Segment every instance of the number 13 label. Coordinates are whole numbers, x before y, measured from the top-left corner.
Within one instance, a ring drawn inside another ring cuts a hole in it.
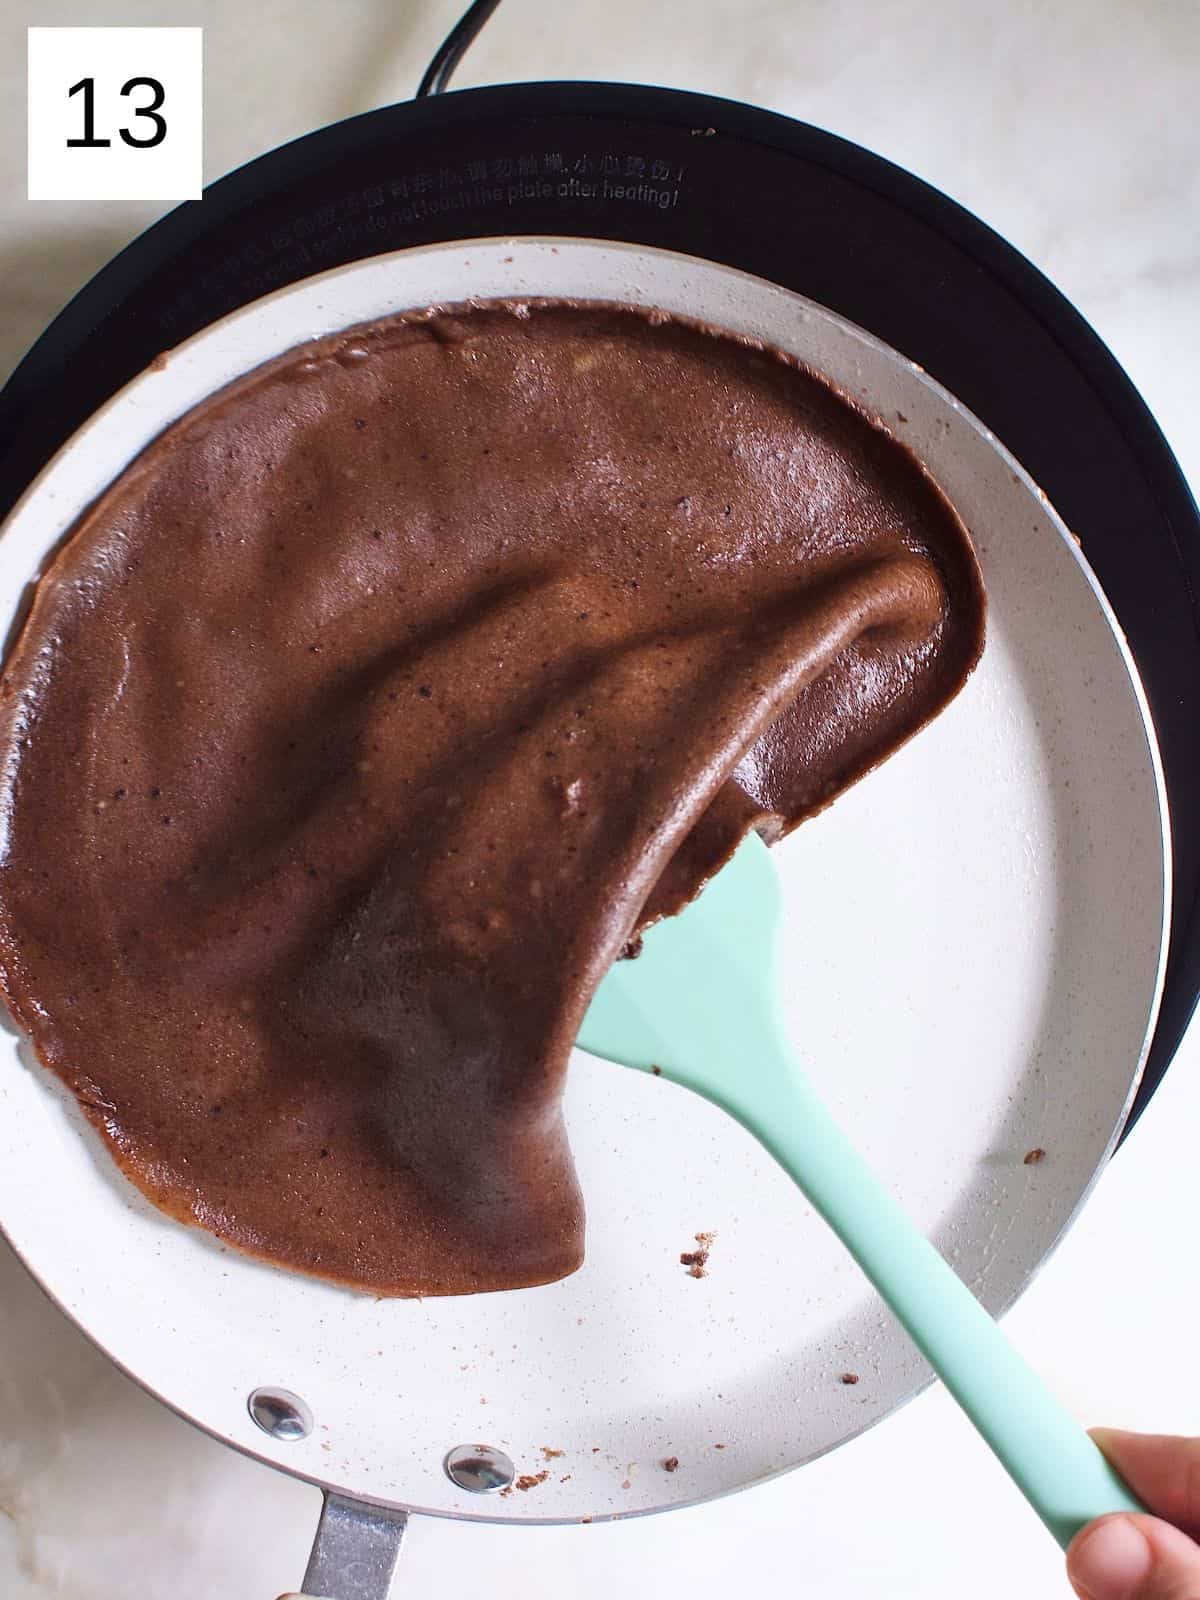
[[[151,91],[154,97],[150,104],[139,109],[135,115],[147,118],[153,125],[153,133],[140,137],[125,126],[119,129],[120,137],[134,148],[150,148],[163,142],[167,132],[167,122],[157,109],[164,104],[165,96],[164,86],[158,79],[144,77],[131,79],[120,89],[123,96],[140,87]],[[111,139],[96,136],[94,103],[95,89],[95,77],[87,77],[72,86],[68,93],[72,97],[82,92],[84,98],[84,135],[79,138],[67,138],[67,148],[103,148],[111,145]]]
[[[28,191],[30,199],[199,199],[202,185],[202,31],[197,28],[30,28],[28,32]]]

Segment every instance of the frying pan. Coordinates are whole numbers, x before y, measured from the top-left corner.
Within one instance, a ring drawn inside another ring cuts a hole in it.
[[[11,620],[33,575],[80,511],[161,428],[220,385],[297,342],[412,305],[502,295],[574,295],[654,304],[768,339],[824,371],[916,449],[957,504],[976,540],[990,595],[990,635],[982,664],[961,696],[926,732],[776,851],[786,899],[787,1016],[820,1090],[917,1219],[994,1313],[1014,1301],[1070,1222],[1118,1137],[1145,1062],[1161,991],[1169,916],[1169,832],[1159,758],[1137,672],[1109,607],[1068,530],[1004,446],[911,361],[814,303],[748,274],[670,252],[574,238],[465,241],[380,255],[280,290],[203,331],[116,395],[53,459],[15,508],[0,542],[0,597]],[[661,1510],[727,1493],[814,1458],[880,1420],[928,1380],[921,1361],[786,1180],[742,1130],[683,1090],[576,1055],[567,1096],[568,1119],[590,1214],[587,1264],[563,1283],[502,1295],[381,1303],[254,1262],[160,1216],[120,1177],[75,1106],[14,1033],[0,1081],[0,1224],[25,1264],[69,1317],[144,1387],[214,1437],[327,1490],[307,1591],[341,1600],[384,1596],[407,1512],[522,1522],[593,1520]],[[692,1279],[678,1262],[698,1231],[717,1233],[707,1279]]]

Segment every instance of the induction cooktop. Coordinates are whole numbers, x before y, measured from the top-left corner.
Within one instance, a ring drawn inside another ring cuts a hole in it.
[[[1200,812],[1200,516],[1182,473],[1145,403],[1094,331],[1038,270],[982,222],[908,172],[825,131],[745,104],[677,90],[592,82],[536,82],[442,94],[470,30],[446,41],[414,101],[377,110],[309,134],[248,163],[154,225],[103,269],[49,326],[0,392],[0,515],[7,511],[55,450],[98,406],[162,352],[223,315],[283,285],[338,265],[410,245],[481,236],[562,235],[631,241],[708,258],[777,282],[856,322],[922,366],[976,414],[1021,461],[1080,540],[1122,624],[1140,669],[1158,732],[1175,826],[1173,919],[1163,1009],[1130,1127],[1168,1067],[1200,991],[1200,836],[1178,823]],[[474,7],[476,25],[496,1]]]

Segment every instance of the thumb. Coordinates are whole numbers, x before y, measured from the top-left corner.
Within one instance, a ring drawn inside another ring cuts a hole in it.
[[[1071,1582],[1081,1600],[1200,1600],[1200,1547],[1178,1529],[1149,1515],[1112,1515],[1087,1525],[1073,1540],[1067,1552],[1067,1570]]]

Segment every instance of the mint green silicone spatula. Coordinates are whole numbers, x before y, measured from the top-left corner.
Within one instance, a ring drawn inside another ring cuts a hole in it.
[[[690,907],[647,932],[641,957],[616,963],[599,988],[578,1035],[581,1049],[620,1064],[659,1072],[728,1111],[768,1149],[837,1234],[1060,1544],[1065,1547],[1084,1524],[1107,1512],[1144,1510],[1076,1420],[1068,1414],[934,1247],[926,1240],[841,1132],[806,1079],[787,1041],[777,1005],[776,945],[782,910],[776,874],[766,846],[752,834]]]

